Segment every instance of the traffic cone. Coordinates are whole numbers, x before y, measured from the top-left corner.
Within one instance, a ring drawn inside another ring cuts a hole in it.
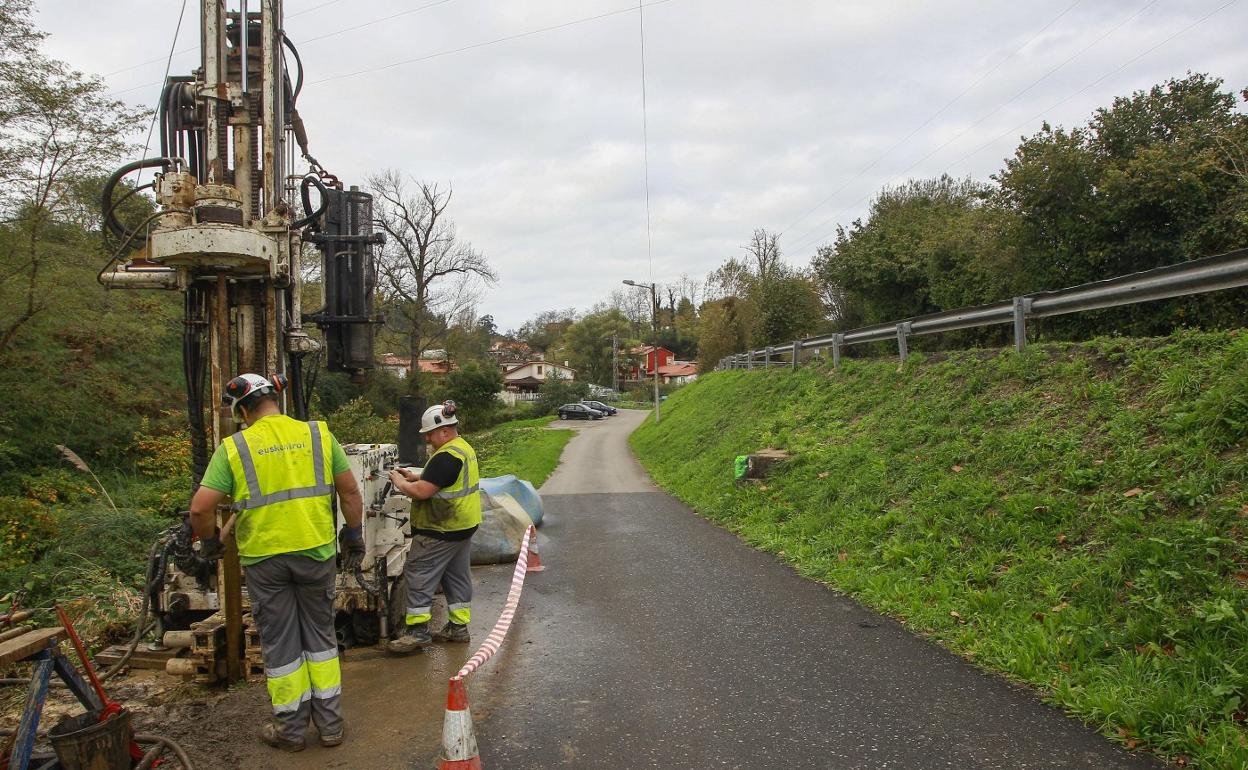
[[[529,546],[527,568],[527,572],[532,573],[542,572],[545,569],[541,562],[540,555],[537,548],[537,535],[535,527],[531,524],[530,531]]]
[[[457,677],[451,679],[449,683],[447,709],[445,713],[441,756],[437,770],[482,770],[473,724],[463,680]]]

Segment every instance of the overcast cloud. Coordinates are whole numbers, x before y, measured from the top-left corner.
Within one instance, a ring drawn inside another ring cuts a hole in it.
[[[986,179],[1042,120],[1072,127],[1113,98],[1192,71],[1210,72],[1236,91],[1248,85],[1248,59],[1241,50],[1248,3],[1222,0],[1036,0],[1029,2],[929,1],[670,0],[644,8],[654,280],[704,275],[739,250],[755,226],[778,230],[787,259],[802,266],[837,227],[865,214],[871,196],[884,185],[945,173]],[[592,306],[629,278],[648,280],[638,11],[625,0],[288,0],[286,29],[303,57],[308,79],[299,103],[317,159],[349,184],[387,167],[455,187],[452,213],[463,235],[488,256],[501,277],[481,306],[506,330],[547,308]],[[49,53],[102,76],[118,97],[141,105],[155,102],[181,2],[43,0],[36,23],[51,33]],[[186,74],[198,63],[198,1],[189,0],[177,49],[171,73]],[[398,63],[617,11],[603,18],[407,64]]]

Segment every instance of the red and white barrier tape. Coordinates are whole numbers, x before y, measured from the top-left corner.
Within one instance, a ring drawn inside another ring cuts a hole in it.
[[[530,526],[522,542],[516,564],[508,597],[500,617],[484,643],[451,680],[463,680],[496,654],[514,618],[528,567],[528,556],[530,548],[530,540],[536,536],[535,527]]]

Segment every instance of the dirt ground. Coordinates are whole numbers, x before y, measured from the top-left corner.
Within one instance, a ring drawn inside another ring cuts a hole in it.
[[[424,654],[395,658],[374,647],[348,649],[343,654],[343,704],[347,722],[347,742],[330,750],[318,746],[314,729],[310,731],[307,750],[292,755],[261,745],[255,735],[270,713],[265,686],[261,683],[216,689],[197,686],[159,672],[132,671],[105,684],[108,694],[131,712],[136,732],[160,734],[175,739],[186,749],[197,770],[351,768],[355,770],[394,770],[398,768],[435,768],[446,704],[447,681],[477,648],[499,616],[509,588],[514,564],[474,567],[474,617],[470,627],[474,643],[467,645],[436,645]],[[469,680],[470,705],[475,714],[488,711],[494,674],[512,652],[506,644],[502,652]],[[70,693],[59,688],[50,692],[41,722],[43,730],[53,725],[64,715],[81,711]],[[0,694],[0,726],[15,727],[24,688],[10,687]],[[445,619],[441,595],[435,605],[435,624]],[[515,633],[524,622],[518,617]]]

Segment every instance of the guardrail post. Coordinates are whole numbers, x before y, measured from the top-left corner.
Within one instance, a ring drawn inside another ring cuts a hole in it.
[[[1026,316],[1030,314],[1033,300],[1029,297],[1014,297],[1013,302],[1015,347],[1017,352],[1022,353],[1026,345]]]
[[[843,334],[834,334],[832,341],[832,361],[834,369],[839,369],[841,356],[841,348],[843,340]]]
[[[796,370],[799,362],[799,356],[801,344],[799,340],[794,340],[792,344],[793,345],[792,354],[792,369]]]
[[[898,323],[896,327],[900,361],[903,363],[906,361],[908,354],[907,336],[912,325],[908,322]]]
[[[752,349],[746,352],[747,360],[747,365],[746,367],[748,371],[752,371],[754,362],[754,353]]]
[[[764,367],[769,369],[772,363],[773,350],[773,346],[767,346],[765,350],[766,358]]]

